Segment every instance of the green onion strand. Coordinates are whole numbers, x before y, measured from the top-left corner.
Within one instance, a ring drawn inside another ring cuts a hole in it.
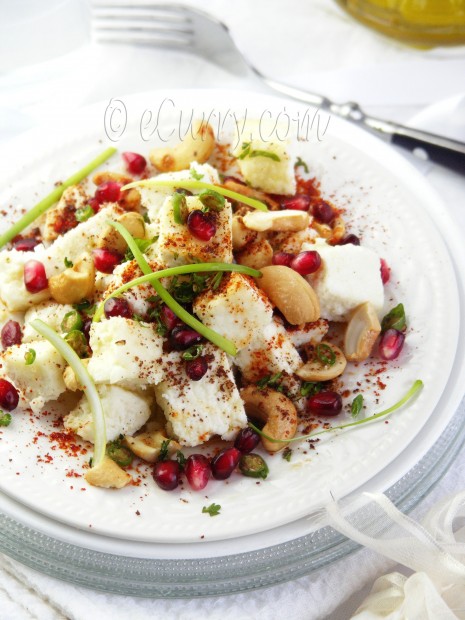
[[[385,410],[366,418],[341,425],[332,427],[305,435],[284,440],[271,437],[265,433],[260,429],[250,422],[248,424],[253,430],[266,439],[274,443],[284,443],[286,444],[313,438],[319,435],[345,429],[367,423],[370,423],[388,415],[401,407],[414,397],[423,387],[423,382],[420,380],[416,380],[408,391],[397,403]]]
[[[212,190],[225,197],[247,205],[261,211],[268,211],[268,207],[262,202],[220,186],[196,180],[159,179],[155,178],[132,182],[124,186],[121,190],[126,190],[135,187],[151,187],[155,188],[159,187],[176,188],[191,190]]]
[[[80,170],[74,174],[53,190],[51,193],[38,203],[7,231],[2,235],[0,235],[0,249],[19,234],[58,201],[66,189],[71,186],[79,183],[89,175],[94,170],[110,158],[116,151],[115,147],[110,147],[104,151]]]
[[[39,319],[35,319],[29,323],[38,333],[51,343],[54,347],[72,368],[79,382],[84,388],[84,392],[88,400],[92,415],[94,430],[94,455],[92,461],[92,468],[101,464],[105,456],[106,446],[106,428],[103,408],[94,382],[87,369],[70,345],[63,340],[51,327]]]

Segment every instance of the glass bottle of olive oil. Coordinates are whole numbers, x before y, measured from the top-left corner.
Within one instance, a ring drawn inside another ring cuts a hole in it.
[[[465,0],[337,0],[349,13],[364,23],[380,31],[385,34],[415,46],[428,48],[436,46],[465,44]]]

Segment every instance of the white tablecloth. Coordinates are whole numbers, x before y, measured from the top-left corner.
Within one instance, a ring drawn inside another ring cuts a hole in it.
[[[327,94],[339,100],[358,100],[370,112],[405,122],[426,107],[461,93],[465,71],[465,49],[423,52],[408,49],[375,34],[353,22],[328,0],[264,0],[227,2],[223,0],[185,0],[217,15],[229,24],[239,43],[261,70],[277,78]],[[65,618],[84,620],[89,618],[137,620],[157,616],[171,619],[220,618],[224,620],[258,618],[298,620],[322,619],[343,620],[350,617],[366,594],[375,578],[392,569],[392,562],[363,549],[350,557],[307,577],[265,590],[233,596],[186,601],[141,600],[99,593],[75,587],[42,575],[0,556],[0,620],[54,620]],[[63,56],[32,66],[40,49],[31,46],[29,64],[0,74],[0,142],[4,142],[30,127],[65,116],[71,118],[73,109],[91,102],[159,87],[218,87],[259,88],[256,82],[233,77],[226,71],[197,57],[147,48],[107,47],[87,44]],[[441,193],[461,229],[465,231],[465,179],[441,169],[419,163],[420,168]],[[465,107],[461,98],[434,106],[418,117],[418,124],[465,139]],[[414,512],[421,517],[436,500],[464,488],[465,451],[431,494]],[[40,39],[46,53],[47,36]]]

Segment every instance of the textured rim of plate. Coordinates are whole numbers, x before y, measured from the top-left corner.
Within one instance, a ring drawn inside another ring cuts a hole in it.
[[[135,596],[161,598],[224,595],[273,585],[305,575],[357,549],[358,545],[342,536],[329,527],[324,527],[314,532],[289,541],[253,551],[211,558],[169,560],[165,559],[146,559],[114,555],[93,550],[59,540],[0,512],[0,550],[26,565],[60,579],[99,590]],[[460,409],[436,442],[416,465],[385,492],[404,513],[410,511],[431,489],[444,474],[459,452],[465,440],[465,417]],[[463,392],[460,380],[465,374],[464,354],[460,345],[463,339],[462,332],[456,357],[456,365],[445,389],[448,408],[455,410],[459,404]],[[426,182],[417,171],[392,151],[386,166],[396,165],[399,178],[405,181],[410,174]],[[460,307],[464,307],[464,276],[457,269],[458,257],[463,251],[456,235],[449,243],[457,272],[457,279],[460,289]],[[440,205],[440,198],[431,190],[433,201]],[[443,222],[435,222],[441,230]],[[399,172],[400,162],[405,167]]]

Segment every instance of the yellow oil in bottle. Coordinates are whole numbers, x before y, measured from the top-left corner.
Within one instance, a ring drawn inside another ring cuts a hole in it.
[[[337,0],[350,14],[362,22],[389,36],[418,47],[428,47],[465,44],[465,0]]]

